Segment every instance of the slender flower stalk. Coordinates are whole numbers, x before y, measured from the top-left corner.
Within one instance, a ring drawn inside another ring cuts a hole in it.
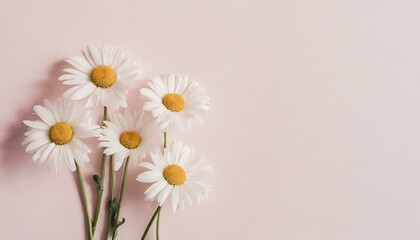
[[[110,185],[111,199],[114,199],[115,197],[115,179],[114,164],[115,166],[114,161],[114,155],[112,155],[110,159]]]
[[[96,204],[95,213],[94,217],[92,221],[92,232],[93,236],[95,234],[96,226],[98,220],[102,202],[103,190],[104,190],[103,185],[105,177],[106,156],[105,152],[102,154],[101,165],[101,172],[100,179],[97,178],[97,175],[94,176],[94,179],[98,186],[98,195]],[[106,106],[104,106],[103,121],[108,121],[108,110]],[[105,148],[102,150],[105,151]]]
[[[125,161],[125,163],[123,175],[119,196],[115,219],[116,223],[113,230],[112,239],[113,240],[115,239],[118,231],[118,228],[123,224],[125,220],[123,219],[120,223],[119,218],[119,216],[123,198],[125,188],[126,178],[128,170],[129,161],[129,157],[127,157]]]
[[[144,240],[145,239],[150,228],[154,220],[159,213],[161,208],[161,206],[158,206],[149,222],[141,238],[141,240]]]
[[[89,240],[92,240],[93,239],[92,228],[90,218],[89,209],[89,205],[87,199],[84,183],[83,178],[81,173],[80,168],[77,162],[75,160],[76,169],[78,176],[79,180],[80,188],[82,192],[82,197],[84,209],[85,216],[87,227],[88,232]]]
[[[164,135],[164,150],[167,146],[167,133],[165,130]]]
[[[161,207],[158,212],[156,225],[156,240],[159,240],[159,229],[160,217]]]
[[[111,155],[110,158],[109,166],[110,174],[109,184],[110,194],[110,199],[108,202],[108,208],[109,216],[107,230],[107,239],[111,234],[111,230],[113,226],[112,225],[114,220],[115,214],[115,181],[114,162],[114,155]]]

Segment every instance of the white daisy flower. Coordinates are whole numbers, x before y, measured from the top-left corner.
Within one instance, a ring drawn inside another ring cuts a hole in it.
[[[136,63],[122,47],[116,47],[108,45],[94,44],[88,44],[83,50],[84,57],[80,56],[69,57],[65,61],[75,67],[62,70],[67,73],[58,78],[66,85],[76,85],[64,93],[64,96],[69,97],[73,100],[80,100],[89,96],[85,106],[89,107],[98,104],[99,100],[105,106],[115,109],[122,107],[127,107],[126,98],[127,89],[130,87],[130,81],[135,79],[138,75],[140,71]]]
[[[98,139],[102,142],[97,146],[105,148],[104,154],[110,155],[115,154],[115,172],[119,169],[123,163],[125,158],[128,157],[133,160],[142,160],[145,156],[146,153],[156,148],[161,142],[160,130],[155,122],[145,118],[136,112],[125,111],[124,114],[119,113],[110,116],[110,121],[104,121],[105,126],[102,131],[102,136]]]
[[[42,120],[32,121],[27,120],[23,121],[30,128],[25,134],[25,138],[23,144],[29,144],[26,149],[26,152],[35,152],[32,159],[37,163],[41,164],[47,162],[48,166],[53,166],[58,174],[64,161],[68,167],[72,171],[76,170],[75,161],[82,166],[89,161],[88,155],[91,151],[87,145],[80,140],[82,138],[94,137],[99,135],[99,126],[91,124],[91,112],[84,107],[77,104],[77,102],[65,99],[59,99],[53,104],[48,100],[44,100],[44,106],[38,105],[34,107],[35,114]]]
[[[192,121],[197,121],[201,124],[203,124],[203,118],[206,114],[209,108],[209,98],[203,94],[204,90],[197,82],[190,82],[187,76],[183,76],[170,74],[158,77],[154,77],[148,84],[149,88],[144,88],[140,90],[140,94],[144,96],[148,101],[144,106],[144,110],[151,111],[156,120],[161,126],[162,129],[166,130],[169,125],[174,124],[181,129],[190,128]]]
[[[199,157],[195,157],[193,148],[188,147],[181,142],[174,141],[163,154],[158,150],[150,154],[154,163],[143,162],[139,165],[150,170],[139,174],[136,181],[150,183],[154,182],[145,192],[146,200],[156,199],[160,205],[163,205],[167,198],[171,195],[172,201],[172,206],[174,213],[178,208],[184,209],[186,203],[192,204],[192,197],[199,201],[207,198],[210,189],[203,181],[211,172],[211,168],[204,163],[204,156]]]

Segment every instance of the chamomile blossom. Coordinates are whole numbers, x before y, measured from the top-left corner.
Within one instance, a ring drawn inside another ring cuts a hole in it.
[[[122,107],[127,107],[126,98],[127,91],[130,86],[130,81],[136,79],[140,71],[135,60],[128,54],[126,50],[121,47],[117,47],[108,45],[96,44],[88,44],[83,50],[83,56],[74,56],[64,60],[75,68],[69,68],[62,70],[67,73],[59,77],[63,84],[75,86],[65,92],[64,96],[69,97],[73,100],[80,100],[88,97],[85,107],[89,107],[96,105],[100,102],[105,106],[115,109]]]
[[[145,192],[146,200],[156,199],[161,207],[171,195],[172,207],[174,212],[179,208],[184,209],[186,203],[192,205],[192,198],[200,201],[207,198],[210,190],[209,186],[204,183],[204,179],[211,173],[211,167],[205,164],[204,156],[198,157],[194,156],[194,150],[179,141],[174,141],[162,154],[160,150],[155,150],[151,155],[153,163],[143,162],[139,165],[149,170],[142,173],[137,176],[137,181],[147,183],[153,183]]]
[[[157,147],[161,143],[160,130],[156,123],[153,121],[136,112],[131,112],[127,110],[123,113],[118,113],[110,116],[110,121],[104,121],[105,126],[102,131],[102,136],[98,139],[102,142],[97,147],[104,147],[105,149],[104,153],[108,155],[115,154],[115,172],[119,169],[123,163],[125,158],[129,157],[133,160],[141,160],[146,156],[144,155]]]
[[[170,74],[152,78],[148,85],[149,88],[142,88],[139,93],[148,100],[144,105],[144,110],[151,111],[156,120],[160,125],[163,130],[167,130],[168,126],[173,124],[181,129],[190,128],[193,121],[196,121],[203,125],[203,118],[206,114],[209,108],[209,98],[203,94],[204,90],[196,81],[189,81],[188,77],[179,75]]]
[[[29,144],[26,148],[26,152],[34,152],[33,159],[35,162],[40,164],[47,163],[49,167],[53,166],[58,174],[64,161],[72,172],[76,169],[75,161],[81,166],[90,161],[87,154],[91,152],[87,145],[79,139],[98,136],[99,126],[91,124],[91,112],[78,104],[79,103],[66,99],[59,99],[53,103],[48,100],[44,100],[44,106],[38,105],[34,107],[35,114],[42,120],[31,121],[27,120],[23,121],[29,128],[24,137],[23,144]]]

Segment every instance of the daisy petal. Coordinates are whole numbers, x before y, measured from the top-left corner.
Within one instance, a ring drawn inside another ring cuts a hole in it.
[[[149,200],[155,197],[161,190],[165,188],[168,184],[165,180],[161,180],[157,182],[156,182],[147,189],[144,194],[146,195],[146,199]]]
[[[154,171],[147,171],[142,173],[137,176],[136,180],[140,182],[150,183],[151,182],[155,182],[160,180],[163,179],[162,173]]]
[[[94,92],[97,87],[93,84],[88,82],[80,88],[71,96],[72,100],[79,100],[84,98],[88,96],[92,93]]]
[[[51,113],[46,107],[40,106],[38,105],[34,107],[34,110],[39,117],[46,123],[50,126],[54,125],[56,122],[53,115]]]
[[[27,146],[26,151],[27,152],[29,152],[42,146],[50,142],[48,139],[40,139],[42,140],[38,140],[31,143]]]
[[[90,73],[93,67],[91,66],[87,60],[80,56],[73,56],[75,57],[71,57],[65,60],[68,63],[72,65],[77,69],[82,72],[87,74],[91,74]]]
[[[161,192],[159,195],[157,200],[160,205],[163,205],[167,198],[170,194],[174,188],[173,186],[168,184]]]
[[[40,121],[31,121],[27,120],[23,121],[25,125],[26,125],[32,128],[45,130],[50,128],[49,127],[47,124],[46,124]]]
[[[176,212],[177,208],[179,204],[179,189],[178,187],[174,187],[174,189],[172,191],[172,204],[173,212]]]

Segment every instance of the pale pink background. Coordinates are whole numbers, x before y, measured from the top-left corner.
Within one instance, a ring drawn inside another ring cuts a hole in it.
[[[211,98],[211,110],[204,126],[197,126],[183,133],[170,133],[170,139],[179,138],[205,154],[215,170],[212,185],[214,190],[207,201],[188,207],[184,212],[172,213],[168,207],[162,211],[161,239],[212,240],[216,239],[355,240],[420,239],[420,1],[333,1],[82,1],[12,1],[0,0],[0,48],[1,96],[0,221],[1,239],[61,239],[65,240],[84,239],[85,227],[77,186],[72,172],[65,170],[58,176],[53,170],[35,165],[20,143],[25,129],[21,120],[34,119],[32,107],[46,98],[55,99],[66,89],[56,80],[66,66],[64,58],[80,54],[84,44],[97,41],[125,46],[140,59],[143,73],[137,87],[130,92],[130,109],[139,109],[141,104],[137,99],[137,91],[151,77],[161,73],[174,72],[188,75],[202,84]],[[136,183],[135,176],[142,170],[132,165],[128,178],[127,192],[121,215],[128,221],[120,230],[120,239],[138,239],[156,205],[143,200],[146,186]],[[98,150],[90,165],[84,169],[90,198],[93,187],[89,176],[98,165]],[[154,239],[154,228],[148,239]]]

